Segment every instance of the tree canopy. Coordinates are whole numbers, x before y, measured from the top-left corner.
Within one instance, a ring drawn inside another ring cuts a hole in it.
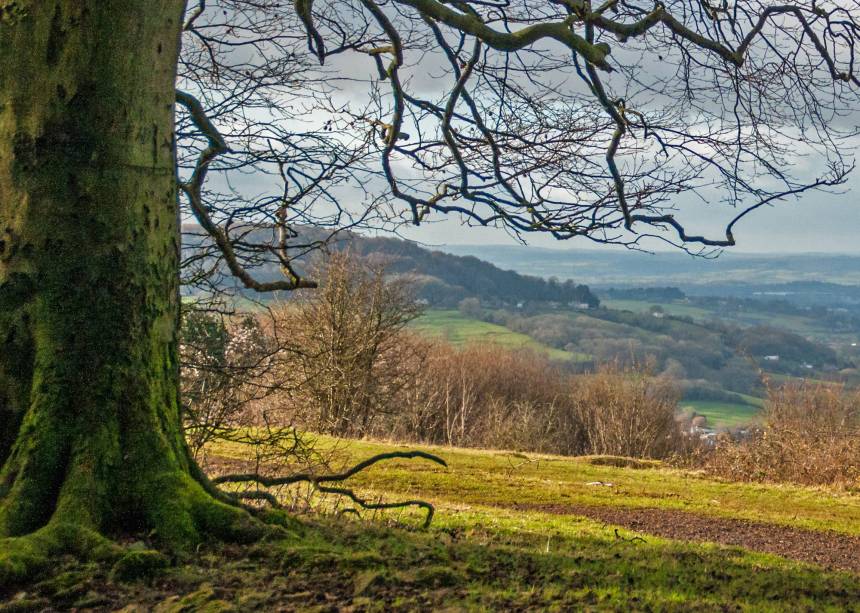
[[[235,208],[235,190],[195,198],[195,189],[184,188],[194,214],[220,245],[229,242],[227,261],[260,258],[260,249],[220,235],[245,215],[285,229],[295,220],[339,226],[387,226],[399,220],[418,224],[454,214],[470,224],[500,227],[521,238],[533,233],[634,246],[650,245],[646,237],[666,241],[699,254],[735,244],[739,221],[757,209],[807,192],[841,186],[854,165],[858,84],[856,70],[859,6],[856,2],[739,2],[610,0],[598,4],[585,0],[442,2],[435,0],[297,0],[293,8],[266,1],[223,0],[192,5],[186,26],[179,84],[203,99],[199,108],[178,99],[192,114],[207,112],[213,123],[194,120],[211,145],[197,161],[198,170],[270,172],[278,189]],[[726,209],[726,223],[720,231],[701,232],[682,209],[701,205]],[[277,252],[292,284],[298,283],[286,249]],[[180,138],[195,129],[185,123]],[[292,250],[308,248],[299,239]]]

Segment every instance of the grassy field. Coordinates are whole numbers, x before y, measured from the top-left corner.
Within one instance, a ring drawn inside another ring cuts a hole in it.
[[[296,544],[291,555],[292,568],[319,567],[337,561],[341,573],[352,574],[353,604],[373,610],[449,607],[454,610],[548,609],[553,610],[848,610],[860,601],[859,575],[825,570],[769,554],[715,544],[665,539],[643,530],[635,532],[579,514],[578,508],[650,509],[692,517],[751,520],[776,529],[784,525],[848,539],[860,535],[860,495],[788,486],[723,483],[653,464],[645,469],[611,467],[612,458],[567,458],[508,452],[421,447],[445,459],[448,469],[420,460],[395,460],[360,474],[351,484],[364,496],[385,501],[424,498],[436,504],[437,514],[429,531],[414,531],[423,516],[406,514],[366,515],[367,524],[350,522],[346,537],[338,530],[333,543],[322,535],[312,542]],[[351,463],[378,453],[402,449],[408,446],[362,441],[340,447],[344,462]],[[409,527],[407,532],[380,529],[380,523],[395,521]],[[239,451],[223,446],[218,452],[228,457]]]
[[[674,316],[687,316],[698,322],[705,322],[710,320],[719,319],[747,326],[765,325],[778,327],[823,342],[834,341],[851,342],[856,335],[852,333],[843,334],[834,332],[821,325],[815,317],[789,314],[740,311],[728,311],[716,307],[712,309],[675,302],[660,302],[637,300],[601,299],[601,305],[609,309],[626,310],[638,313],[648,313],[654,305],[661,307],[665,313]]]
[[[692,411],[707,418],[709,425],[715,427],[731,427],[745,425],[755,421],[761,411],[761,407],[748,404],[723,402],[724,401],[700,401],[682,401],[679,406],[682,411]]]
[[[570,457],[366,441],[335,441],[321,436],[316,443],[323,449],[335,447],[337,456],[346,465],[373,455],[394,450],[421,449],[437,454],[449,464],[448,470],[422,460],[395,460],[355,476],[351,483],[362,490],[384,496],[421,497],[451,508],[472,507],[492,508],[520,503],[559,504],[671,509],[718,517],[730,517],[860,536],[860,494],[784,485],[729,483],[708,479],[697,473],[669,468],[656,463],[652,469],[640,470],[607,465],[602,457]],[[217,457],[228,460],[240,460],[247,451],[237,444],[221,444],[212,451]],[[611,483],[613,487],[599,487],[594,483]]]
[[[621,611],[846,611],[860,603],[860,576],[746,548],[719,545],[703,539],[666,539],[643,524],[634,531],[591,515],[617,511],[667,513],[674,523],[752,520],[769,532],[791,529],[818,539],[860,542],[860,495],[795,487],[722,483],[653,463],[638,463],[639,469],[612,466],[627,463],[615,458],[567,458],[508,452],[421,447],[445,459],[447,469],[422,459],[386,461],[359,475],[346,484],[371,500],[427,499],[437,507],[432,526],[422,529],[422,512],[338,514],[332,511],[350,507],[332,498],[311,500],[324,514],[293,515],[268,540],[250,545],[203,544],[192,556],[173,558],[156,567],[139,569],[132,576],[98,563],[81,564],[65,557],[32,585],[0,589],[0,611],[84,608],[132,611],[243,611],[247,610],[346,611],[480,610]],[[344,465],[405,446],[374,442],[337,442],[320,437],[318,446],[335,451]],[[224,444],[209,449],[215,467],[238,469],[249,458],[240,446]]]
[[[580,361],[589,360],[590,356],[580,353],[572,353],[547,346],[524,334],[518,333],[502,326],[466,317],[455,310],[428,310],[428,311],[412,324],[413,329],[432,336],[440,337],[456,346],[471,343],[494,343],[510,348],[528,348],[544,354],[554,360],[567,361]]]

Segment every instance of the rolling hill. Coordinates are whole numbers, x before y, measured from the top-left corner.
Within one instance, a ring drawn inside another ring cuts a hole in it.
[[[759,368],[787,376],[816,376],[823,370],[831,373],[846,366],[845,358],[819,342],[803,337],[817,331],[804,307],[793,305],[779,313],[744,308],[746,297],[734,302],[701,298],[688,299],[682,291],[671,287],[643,288],[605,295],[605,304],[587,286],[568,280],[564,282],[508,270],[470,255],[458,255],[425,249],[417,244],[390,237],[367,237],[347,232],[330,248],[349,251],[366,260],[384,264],[389,274],[408,277],[415,285],[416,296],[427,304],[430,310],[415,325],[416,329],[459,345],[466,342],[492,342],[509,347],[530,347],[576,370],[591,368],[599,362],[650,363],[656,373],[665,373],[681,383],[685,405],[710,416],[717,425],[734,425],[759,409],[749,398],[764,395]],[[547,250],[522,251],[489,247],[480,250],[510,266],[512,252],[522,271],[525,261],[529,269],[538,273],[559,262],[560,253]],[[604,262],[586,275],[589,279],[606,270],[618,255],[588,253],[584,263]],[[650,264],[667,259],[675,263],[667,270],[689,272],[709,263],[677,262],[678,255],[661,254]],[[281,272],[272,264],[261,264],[254,273],[263,281],[278,279]],[[466,298],[477,299],[476,312],[467,314],[453,309]],[[304,228],[300,235],[307,243],[324,238],[320,231]],[[834,288],[806,283],[803,291],[830,291]],[[737,319],[719,317],[721,309],[735,308]],[[765,355],[781,355],[780,362],[761,363]],[[810,327],[794,325],[805,316]],[[189,235],[200,230],[190,226],[184,228]],[[627,278],[645,269],[633,267]],[[634,254],[637,259],[651,256]],[[307,258],[300,265],[309,266]]]
[[[568,280],[563,282],[503,269],[491,263],[472,256],[459,256],[439,251],[428,250],[412,242],[386,237],[367,237],[345,231],[328,248],[336,250],[349,250],[358,256],[384,265],[388,274],[409,276],[415,283],[417,297],[435,306],[454,307],[465,298],[475,297],[492,306],[511,306],[521,302],[541,303],[578,304],[596,308],[600,302],[587,286]],[[208,242],[201,238],[201,228],[187,224],[183,227],[184,255],[189,260],[201,244],[209,248]],[[275,262],[263,261],[252,270],[256,278],[263,282],[281,279],[283,275]],[[308,244],[326,240],[327,233],[311,228],[299,228],[297,242]],[[255,230],[242,239],[248,243],[271,244],[274,239],[269,231]],[[236,286],[235,281],[225,276],[215,284]],[[310,257],[299,259],[298,268],[308,268]],[[212,265],[212,258],[207,256],[203,260]]]

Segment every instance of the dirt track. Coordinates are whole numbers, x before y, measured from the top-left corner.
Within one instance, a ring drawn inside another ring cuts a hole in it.
[[[518,510],[528,510],[563,515],[577,515],[619,526],[642,533],[678,540],[689,541],[712,542],[775,554],[792,559],[815,564],[832,569],[847,570],[860,573],[860,537],[808,530],[746,520],[712,517],[672,510],[554,504],[533,504],[523,503],[511,507]]]

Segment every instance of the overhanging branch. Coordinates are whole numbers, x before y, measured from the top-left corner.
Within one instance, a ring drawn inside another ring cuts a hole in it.
[[[208,140],[208,146],[200,152],[191,177],[187,182],[179,181],[179,187],[188,198],[192,212],[200,225],[212,239],[224,258],[225,263],[232,274],[241,281],[246,288],[260,292],[289,291],[301,288],[315,288],[317,284],[298,275],[289,265],[286,250],[286,242],[281,242],[281,268],[287,279],[283,281],[261,282],[254,278],[241,263],[227,232],[212,219],[202,199],[202,187],[210,164],[218,156],[229,151],[226,141],[208,117],[200,101],[189,93],[176,90],[176,101],[188,111],[194,125]]]

